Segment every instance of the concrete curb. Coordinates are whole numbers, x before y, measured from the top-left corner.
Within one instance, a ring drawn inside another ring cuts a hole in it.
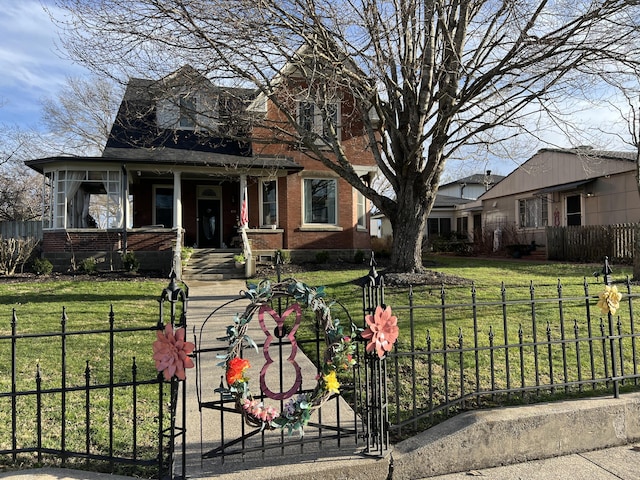
[[[640,393],[623,395],[618,399],[603,397],[483,410],[463,413],[396,445],[393,454],[393,480],[407,480],[487,468],[590,451],[628,444],[640,439]]]

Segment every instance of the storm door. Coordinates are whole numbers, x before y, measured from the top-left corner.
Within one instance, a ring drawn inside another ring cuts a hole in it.
[[[198,246],[202,248],[217,248],[221,247],[222,229],[221,200],[219,187],[199,187],[197,204],[198,226]]]

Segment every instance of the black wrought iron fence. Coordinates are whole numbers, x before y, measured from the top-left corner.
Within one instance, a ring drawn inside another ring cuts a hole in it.
[[[21,332],[18,311],[13,311],[10,334],[0,335],[0,364],[10,382],[3,382],[0,391],[0,421],[4,426],[0,431],[0,464],[15,466],[21,464],[56,465],[73,468],[115,472],[150,478],[167,478],[172,476],[175,437],[182,433],[175,425],[178,381],[166,382],[147,359],[140,364],[135,358],[120,358],[118,345],[129,342],[139,334],[152,343],[156,331],[163,327],[164,305],[169,302],[169,320],[173,325],[184,321],[184,310],[175,309],[177,300],[174,279],[160,296],[160,320],[147,327],[127,327],[119,325],[112,307],[102,329],[72,330],[67,328],[68,316],[63,308],[59,332]],[[45,342],[59,344],[58,358],[44,358],[34,365],[21,360],[20,352],[26,349],[38,350]],[[79,355],[87,359],[83,362],[71,362]]]
[[[639,296],[628,279],[612,286],[620,290],[623,298],[607,312],[596,306],[606,288],[598,279],[590,279],[579,285],[565,285],[560,281],[552,285],[502,286],[498,289],[478,289],[474,285],[436,288],[410,288],[403,291],[387,287],[371,277],[364,303],[366,313],[372,304],[389,302],[398,318],[401,334],[394,350],[387,356],[387,384],[389,399],[389,431],[394,438],[401,438],[413,432],[423,430],[464,410],[511,404],[528,403],[582,395],[618,394],[621,388],[638,388],[639,379],[637,342],[640,335],[635,324],[634,312]],[[609,282],[610,272],[605,275],[605,283]],[[366,299],[370,296],[376,299],[372,302]]]

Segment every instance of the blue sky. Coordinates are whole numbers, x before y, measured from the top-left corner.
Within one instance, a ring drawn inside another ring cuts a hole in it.
[[[0,15],[0,125],[26,127],[35,126],[40,118],[40,99],[54,96],[58,92],[68,76],[83,76],[87,70],[66,59],[57,51],[58,36],[56,27],[42,7],[40,0],[3,0]]]
[[[2,8],[0,12],[0,126],[25,128],[37,127],[41,113],[41,101],[45,98],[53,98],[61,89],[70,75],[76,77],[85,75],[89,72],[83,67],[75,64],[59,51],[59,41],[57,28],[41,4],[46,2],[52,10],[51,0],[2,0]],[[606,107],[597,110],[590,106],[577,118],[583,122],[582,131],[588,130],[590,125],[594,128],[594,123],[603,124],[615,130],[624,130],[619,123],[620,119],[617,113]],[[461,171],[457,162],[449,162],[448,169],[454,177],[482,171],[486,168],[491,168],[495,173],[506,174],[516,166],[513,160],[493,161],[488,165],[480,163],[470,166],[468,161],[461,162],[473,171]],[[608,137],[610,143],[607,147],[613,149],[629,149],[617,139]],[[570,146],[561,134],[552,145],[566,147]],[[540,145],[530,145],[530,152],[523,155],[532,155]],[[527,158],[517,158],[518,163]]]

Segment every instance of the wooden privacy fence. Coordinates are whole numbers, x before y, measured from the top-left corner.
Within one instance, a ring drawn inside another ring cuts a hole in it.
[[[42,241],[42,221],[0,221],[0,236],[3,238],[24,238],[31,237]]]
[[[616,224],[614,225],[554,227],[546,227],[546,236],[547,254],[549,260],[556,260],[582,262],[600,262],[602,258],[607,257],[615,263],[625,263],[630,264],[633,260],[636,231],[638,224]]]

